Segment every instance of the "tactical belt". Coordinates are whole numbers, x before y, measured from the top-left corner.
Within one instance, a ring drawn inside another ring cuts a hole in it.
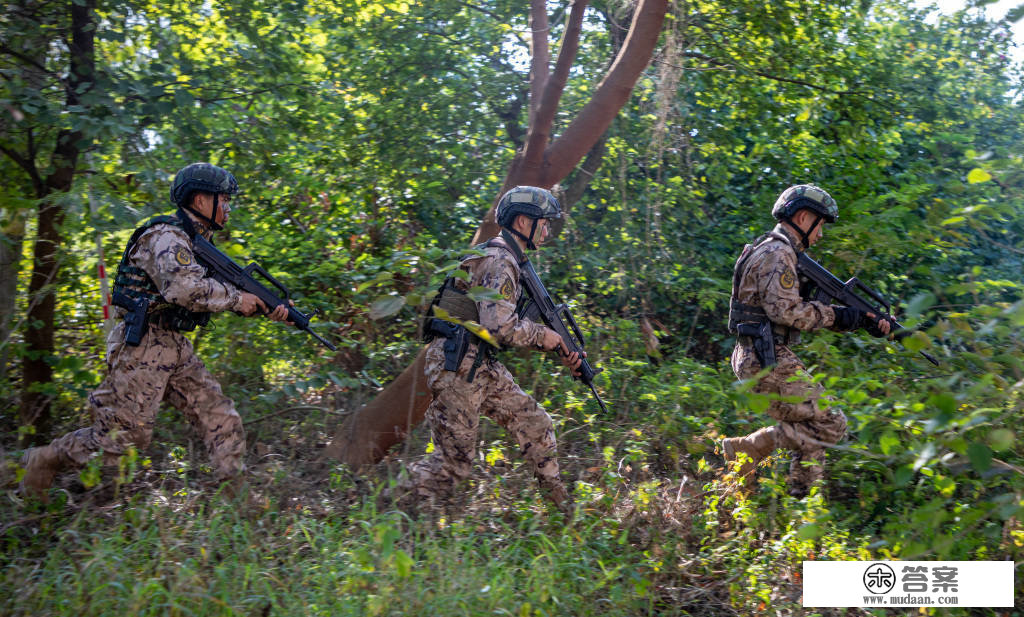
[[[737,342],[741,345],[747,347],[751,346],[753,343],[753,336],[737,335]],[[791,344],[787,342],[786,337],[773,332],[773,341],[776,346],[787,346]]]

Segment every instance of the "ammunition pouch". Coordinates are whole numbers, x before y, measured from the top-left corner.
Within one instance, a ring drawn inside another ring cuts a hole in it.
[[[454,284],[448,283],[449,280],[441,287],[433,305],[447,312],[448,315],[461,321],[470,321],[479,322],[479,317],[478,309],[475,301],[470,298],[465,292],[454,287]]]
[[[772,323],[768,321],[761,322],[746,322],[737,324],[736,329],[739,336],[739,343],[752,346],[756,357],[762,368],[768,368],[773,366],[777,363],[775,351],[775,336],[772,331]]]

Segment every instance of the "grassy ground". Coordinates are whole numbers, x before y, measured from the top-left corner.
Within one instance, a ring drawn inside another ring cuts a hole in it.
[[[751,496],[741,495],[730,475],[723,475],[714,440],[727,424],[737,434],[746,427],[732,412],[716,412],[730,375],[687,365],[668,368],[629,387],[646,390],[648,398],[625,389],[614,402],[639,401],[627,413],[647,421],[614,423],[583,414],[584,400],[556,386],[537,395],[556,413],[563,476],[572,480],[578,509],[570,520],[547,507],[502,430],[484,421],[475,474],[452,504],[424,510],[414,518],[394,508],[380,495],[401,467],[401,459],[424,452],[426,431],[417,431],[406,447],[375,467],[356,472],[318,457],[339,417],[307,407],[287,408],[248,418],[247,489],[242,497],[228,497],[206,482],[205,453],[175,412],[162,413],[153,446],[116,470],[93,468],[60,477],[49,506],[23,504],[13,490],[15,451],[8,445],[7,489],[0,503],[0,615],[503,615],[528,616],[599,615],[891,615],[892,611],[802,609],[800,563],[807,559],[881,559],[898,547],[877,542],[902,520],[928,515],[927,500],[908,492],[895,502],[876,493],[887,481],[849,450],[831,453],[829,482],[802,501],[785,496],[787,461],[780,455],[768,461]],[[968,526],[973,559],[981,546],[992,559],[1013,559],[1018,522],[992,519]],[[708,404],[705,414],[670,408],[682,387]],[[958,614],[1011,614],[1007,612],[961,610]],[[947,614],[928,608],[912,614]]]

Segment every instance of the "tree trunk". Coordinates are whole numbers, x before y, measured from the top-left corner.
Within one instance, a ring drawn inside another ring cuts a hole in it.
[[[54,353],[55,286],[59,271],[59,250],[63,243],[61,228],[65,213],[58,199],[60,194],[71,190],[84,136],[80,130],[62,129],[58,134],[51,161],[52,171],[45,179],[37,213],[37,235],[33,251],[33,270],[28,291],[29,304],[26,332],[26,350],[22,372],[23,391],[19,415],[21,425],[35,427],[35,435],[26,435],[26,442],[40,442],[45,439],[51,427],[50,397],[42,387],[52,381],[53,373],[51,363]],[[66,88],[66,107],[85,106],[83,100],[94,83],[95,63],[94,36],[95,32],[94,11],[96,0],[75,0],[70,3],[71,18],[70,67]]]
[[[585,0],[577,0],[572,7],[554,71],[550,74],[536,64],[536,53],[547,54],[546,44],[535,36],[532,41],[535,56],[530,78],[543,77],[544,83],[531,83],[530,124],[525,147],[514,157],[505,179],[501,193],[518,184],[528,184],[548,188],[565,178],[597,143],[628,98],[638,78],[651,60],[667,9],[667,0],[640,0],[624,45],[591,99],[561,137],[549,144],[551,128],[568,73],[576,53]],[[413,363],[377,397],[349,417],[338,430],[324,454],[355,466],[378,462],[390,447],[399,442],[423,419],[432,398],[422,371],[423,355],[422,351]],[[473,239],[474,245],[498,234],[493,205],[484,218]],[[546,3],[532,2],[531,23],[546,23],[546,17],[540,17]]]
[[[24,237],[23,224],[19,224],[21,217],[15,214],[19,221],[0,231],[0,372],[0,387],[4,387],[7,382],[8,374],[8,364],[10,345],[10,337],[14,323],[17,286],[20,270],[21,254]]]

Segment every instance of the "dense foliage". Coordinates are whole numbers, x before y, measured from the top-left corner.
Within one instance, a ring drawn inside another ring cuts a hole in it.
[[[166,194],[175,169],[203,159],[232,169],[244,189],[220,245],[241,261],[255,259],[296,292],[299,307],[324,311],[313,324],[341,348],[335,355],[277,324],[224,315],[195,337],[196,347],[246,419],[253,504],[242,508],[213,498],[204,478],[205,454],[173,410],[163,412],[153,447],[105,473],[96,465],[65,479],[50,507],[22,508],[15,497],[0,505],[0,613],[13,614],[706,614],[800,611],[799,563],[806,559],[1024,559],[1024,458],[1020,444],[1024,398],[1024,116],[1021,68],[1009,64],[1007,26],[964,12],[934,22],[900,2],[677,2],[667,23],[660,52],[604,140],[604,160],[577,200],[559,237],[535,258],[548,286],[570,301],[586,333],[609,417],[547,357],[508,354],[509,367],[555,418],[565,476],[573,480],[580,512],[570,526],[544,508],[510,441],[495,427],[484,428],[475,478],[449,510],[413,522],[378,498],[404,459],[424,451],[424,429],[376,469],[356,471],[315,459],[341,417],[372,398],[419,350],[415,315],[462,250],[498,191],[527,121],[529,30],[521,3],[315,0],[227,2],[99,2],[96,8],[96,80],[79,105],[66,104],[68,6],[21,1],[0,10],[1,241],[16,257],[0,267],[17,289],[2,313],[0,412],[8,489],[18,477],[19,438],[36,430],[19,421],[20,379],[30,304],[34,208],[53,197],[37,190],[61,130],[81,130],[85,150],[72,190],[55,198],[63,209],[53,357],[54,426],[37,437],[47,439],[88,422],[86,396],[104,374],[97,245],[112,269],[135,222],[169,209]],[[827,188],[840,204],[840,220],[812,252],[839,277],[857,276],[899,303],[904,323],[919,329],[902,348],[865,336],[818,333],[798,351],[850,421],[850,439],[830,452],[828,483],[802,502],[785,496],[786,456],[771,459],[755,492],[744,497],[722,473],[716,440],[766,424],[764,401],[730,373],[725,318],[733,261],[742,245],[770,227],[769,205],[787,185],[811,180]],[[629,6],[599,1],[587,13],[584,39],[561,106],[564,123],[584,104],[621,40]],[[919,360],[919,349],[940,357],[940,369]]]

